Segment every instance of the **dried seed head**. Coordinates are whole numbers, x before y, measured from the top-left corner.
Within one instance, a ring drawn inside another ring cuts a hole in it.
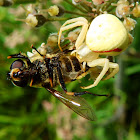
[[[129,45],[133,42],[134,36],[133,38],[132,34],[128,33],[129,41]]]
[[[126,0],[121,0],[119,1],[118,1],[116,9],[116,14],[119,18],[123,18],[122,17],[130,14],[130,7],[133,6],[128,4],[130,3]]]
[[[136,17],[140,17],[140,6],[138,2],[136,2],[136,5],[132,11],[133,16]]]
[[[69,32],[68,37],[69,40],[73,42],[74,40],[75,42],[77,38],[81,30],[82,29],[77,28],[76,30]]]
[[[26,9],[22,4],[21,6],[25,11],[27,16],[26,19],[16,19],[17,21],[21,21],[26,23],[28,25],[32,27],[39,27],[43,25],[47,20],[42,14],[39,14],[38,10],[35,9],[31,3]]]
[[[38,25],[37,23],[36,27],[39,27],[43,25],[47,22],[47,20],[44,16],[40,14],[35,14],[37,15],[34,15],[38,21]]]
[[[37,14],[39,12],[34,8],[36,7],[32,4],[31,4],[27,6],[27,9],[22,6],[27,13],[27,15],[31,13],[33,14]]]
[[[64,9],[62,7],[55,5],[54,6],[50,6],[50,8],[48,9],[40,10],[44,12],[49,12],[47,13],[51,16],[58,16],[58,17],[63,15],[64,13]]]
[[[47,45],[51,47],[53,47],[57,46],[58,38],[58,34],[57,33],[54,33],[50,34],[50,35],[47,40]]]
[[[55,6],[49,6],[51,7],[47,10],[50,16],[54,16],[58,15],[59,11],[59,9],[57,5],[53,5]]]
[[[28,14],[27,18],[25,19],[16,19],[17,21],[21,21],[26,23],[28,25],[32,27],[39,27],[43,25],[47,20],[43,15],[39,14],[34,15],[32,14]]]
[[[105,2],[105,0],[92,0],[94,5],[99,5]]]
[[[130,5],[128,4],[130,3],[126,0],[119,0],[117,3],[117,5],[122,4]]]
[[[27,17],[29,14],[37,14],[37,10],[34,8],[33,4],[31,4],[26,7],[21,4],[20,6],[23,8],[26,13]]]
[[[28,14],[27,18],[25,19],[16,19],[17,21],[21,21],[26,23],[28,25],[32,27],[39,27],[43,25],[47,20],[43,15],[39,14],[34,15],[32,14]]]
[[[13,3],[13,0],[0,0],[0,6],[8,7],[9,6],[13,5],[14,1]]]
[[[126,19],[125,17],[123,23],[127,30],[130,31],[134,29],[137,22],[133,19],[128,17]]]
[[[72,2],[75,6],[76,5],[82,1],[83,0],[72,0]]]
[[[38,25],[38,21],[36,17],[37,16],[35,16],[31,14],[29,14],[25,20],[26,24],[32,27],[36,27]]]
[[[57,17],[62,16],[65,12],[65,11],[62,7],[58,6],[59,10],[59,12],[57,16],[56,14]]]
[[[45,55],[47,52],[47,45],[44,44],[46,43],[42,43],[40,47],[37,49],[40,53],[40,54]]]

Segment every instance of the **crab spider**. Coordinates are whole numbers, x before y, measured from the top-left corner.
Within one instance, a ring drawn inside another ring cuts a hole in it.
[[[98,16],[94,19],[93,20],[90,25],[86,19],[82,17],[80,17],[68,20],[62,25],[59,32],[58,43],[60,50],[62,50],[60,46],[60,39],[63,31],[74,28],[75,27],[82,26],[81,31],[75,43],[76,50],[73,51],[76,52],[76,55],[80,62],[86,62],[89,67],[94,67],[99,66],[103,67],[102,71],[101,72],[96,79],[93,84],[86,87],[82,87],[85,89],[91,88],[97,85],[109,69],[110,68],[114,69],[113,70],[110,74],[105,77],[104,80],[106,80],[114,76],[119,70],[119,65],[116,63],[111,62],[106,58],[102,58],[98,56],[102,55],[109,56],[114,56],[119,54],[127,48],[130,42],[128,33],[122,22],[115,16],[110,14],[103,14]]]

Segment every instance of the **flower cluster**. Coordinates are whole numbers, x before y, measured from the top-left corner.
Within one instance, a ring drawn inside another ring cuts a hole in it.
[[[42,2],[42,6],[35,4],[31,4],[25,7],[21,5],[24,10],[25,10],[26,14],[26,18],[24,19],[18,19],[17,17],[17,20],[24,22],[28,25],[32,27],[39,27],[43,26],[46,22],[51,21],[59,21],[63,20],[66,21],[72,18],[79,17],[84,17],[90,22],[95,18],[100,15],[103,14],[111,14],[117,16],[122,22],[126,28],[129,33],[130,40],[130,44],[132,42],[133,38],[131,34],[132,30],[134,29],[137,22],[136,23],[136,18],[140,17],[140,5],[138,1],[136,0],[93,0],[89,1],[85,0],[75,0],[69,1],[71,0],[66,0],[64,1],[73,6],[78,10],[76,11],[68,11],[66,8],[56,4],[49,7],[45,9]],[[18,1],[10,0],[0,0],[0,5],[3,6],[10,6],[16,4],[17,2]],[[71,42],[76,41],[79,31],[72,31],[68,36],[68,38]],[[72,16],[68,18],[68,16],[64,16],[67,14],[71,14]],[[31,0],[32,2],[36,2],[36,0]],[[18,2],[20,4],[20,0]],[[22,0],[21,0],[21,4],[22,2]]]
[[[123,22],[127,29],[129,31],[133,30],[135,26],[136,22],[134,19],[140,17],[140,3],[134,0],[94,0],[90,1],[82,0],[72,0],[72,4],[78,8],[79,12],[75,12],[67,11],[66,9],[59,6],[55,5],[50,6],[48,9],[42,9],[35,7],[32,5],[28,6],[26,10],[26,15],[27,15],[26,19],[22,20],[24,19],[20,20],[25,22],[32,27],[39,27],[41,26],[48,21],[53,20],[61,20],[61,18],[56,18],[50,19],[47,17],[58,17],[63,16],[65,14],[71,14],[74,16],[84,16],[88,18],[90,20],[101,14],[105,13],[109,13],[114,14],[119,18],[124,20]],[[16,1],[12,0],[0,0],[0,5],[3,6],[10,6],[16,3]],[[46,13],[47,11],[48,15],[49,16],[44,16],[44,11]],[[66,1],[70,3],[70,1],[66,0]]]

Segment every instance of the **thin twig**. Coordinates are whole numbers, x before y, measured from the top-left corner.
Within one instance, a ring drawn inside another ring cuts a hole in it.
[[[87,14],[84,14],[71,11],[69,11],[65,10],[65,13],[76,15],[87,17],[91,17]]]
[[[77,9],[79,9],[81,12],[86,13],[88,12],[83,9],[75,5],[68,0],[66,0],[64,1],[71,5]]]

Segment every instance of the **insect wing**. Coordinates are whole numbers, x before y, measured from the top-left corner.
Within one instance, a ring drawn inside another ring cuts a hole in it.
[[[68,107],[78,114],[79,115],[91,121],[95,121],[96,119],[96,117],[93,111],[93,110],[86,101],[85,99],[78,96],[74,96],[68,95],[64,93],[61,93],[55,90],[53,91],[55,92],[53,92],[49,90],[49,92],[50,92],[58,99]]]

